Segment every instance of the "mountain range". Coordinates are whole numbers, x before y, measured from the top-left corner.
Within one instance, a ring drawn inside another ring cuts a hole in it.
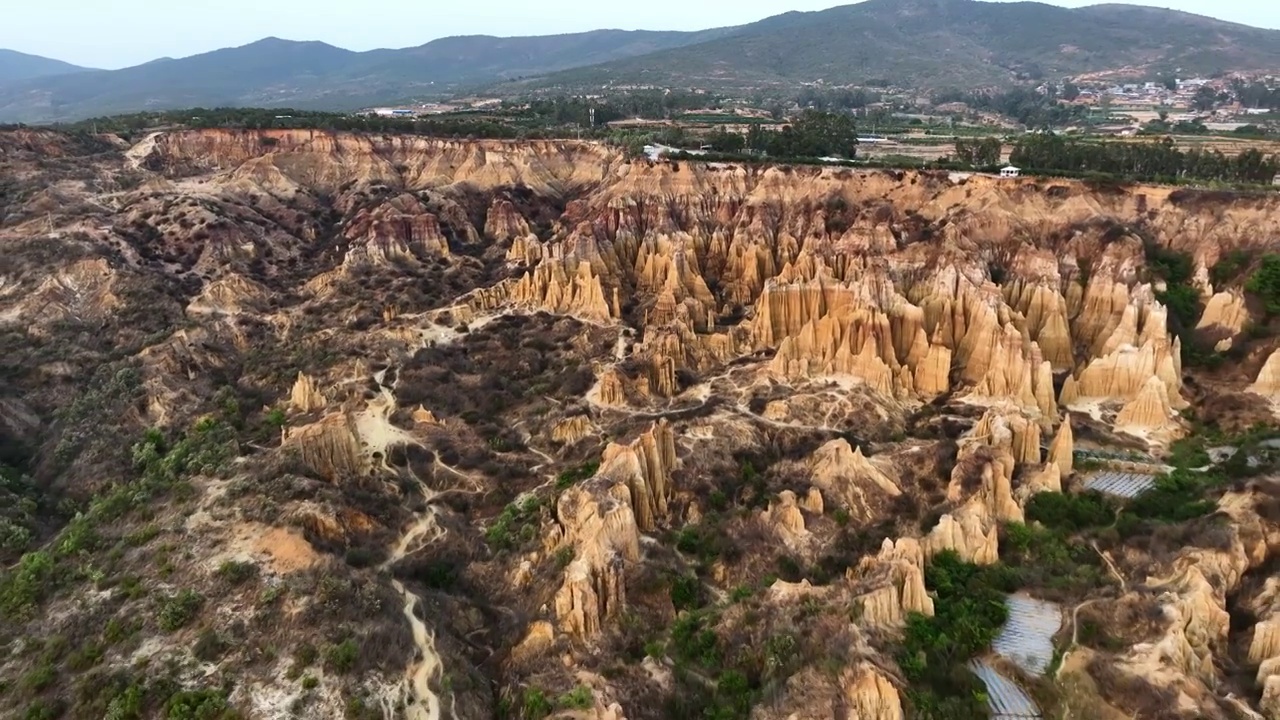
[[[870,0],[818,12],[785,14],[750,25],[722,37],[661,52],[563,72],[529,83],[534,87],[598,87],[613,84],[780,86],[819,81],[836,84],[878,81],[909,88],[973,88],[1123,69],[1138,78],[1163,71],[1185,75],[1234,71],[1280,69],[1280,31],[1255,28],[1188,13],[1141,6],[1109,4],[1070,9],[1035,2],[996,3],[967,0]]]
[[[973,0],[870,0],[819,12],[790,12],[747,25],[694,32],[598,31],[566,35],[511,38],[480,36],[445,38],[414,48],[353,52],[319,42],[296,42],[275,38],[180,59],[162,59],[122,70],[94,71],[43,58],[0,50],[0,121],[41,122],[73,120],[97,115],[198,106],[255,106],[345,110],[404,100],[443,96],[474,87],[503,96],[550,90],[589,90],[606,86],[789,87],[806,82],[845,84],[874,81],[912,88],[974,88],[1096,72],[1123,71],[1138,77],[1159,71],[1198,74],[1243,70],[1280,70],[1280,33],[1181,12],[1130,5],[1100,5],[1072,10],[1034,2],[990,3]]]
[[[38,56],[0,48],[0,85],[10,82],[34,79],[86,71],[88,69],[58,60]]]

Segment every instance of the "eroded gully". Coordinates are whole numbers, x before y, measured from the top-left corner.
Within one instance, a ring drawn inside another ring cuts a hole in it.
[[[381,704],[385,720],[442,720],[442,701],[432,688],[432,682],[444,677],[444,665],[436,649],[434,634],[417,613],[423,599],[393,577],[392,585],[403,601],[403,614],[409,624],[413,643],[416,649],[414,657],[406,668],[401,682],[387,689]],[[395,445],[418,444],[418,440],[391,424],[390,419],[396,409],[394,388],[399,376],[392,379],[390,386],[386,384],[388,370],[382,370],[372,376],[379,386],[379,394],[357,418],[357,428],[369,454],[387,468],[388,449]],[[424,508],[391,548],[389,557],[379,568],[389,573],[397,562],[425,548],[445,536],[447,530],[437,523],[437,511],[433,502],[438,494],[411,471],[425,500]]]

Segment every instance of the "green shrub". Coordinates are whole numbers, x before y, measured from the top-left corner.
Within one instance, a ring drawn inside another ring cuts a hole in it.
[[[566,709],[574,709],[585,710],[591,708],[594,704],[594,697],[590,688],[583,686],[578,686],[573,690],[560,696],[557,700],[556,705],[561,708]]]
[[[1222,257],[1219,261],[1211,270],[1211,281],[1216,288],[1220,289],[1238,278],[1241,271],[1249,264],[1250,254],[1243,250],[1232,250]]]
[[[170,697],[165,706],[168,720],[218,720],[227,717],[229,709],[224,692],[212,690],[199,690],[197,691],[181,691],[174,694]]]
[[[20,680],[19,685],[26,693],[37,694],[52,686],[57,677],[57,671],[52,662],[46,661],[40,663],[24,674]]]
[[[169,597],[162,601],[158,616],[159,626],[166,632],[174,632],[184,627],[194,619],[203,605],[205,597],[192,589],[185,589],[176,595]]]
[[[1132,501],[1124,510],[1124,516],[1167,523],[1184,522],[1208,515],[1216,510],[1217,502],[1205,498],[1205,493],[1224,479],[1215,473],[1198,473],[1177,468],[1173,473],[1158,478],[1153,488]]]
[[[143,705],[145,693],[144,689],[140,684],[131,683],[122,691],[117,693],[111,700],[108,705],[104,720],[138,720],[143,717]]]
[[[715,668],[720,665],[721,655],[718,636],[713,629],[713,616],[697,613],[689,613],[677,619],[672,628],[670,650],[674,658],[682,662],[700,665],[707,668]]]
[[[6,518],[0,518],[0,550],[16,553],[21,553],[29,548],[32,537],[31,530]]]
[[[1095,492],[1088,492],[1073,494],[1047,492],[1037,494],[1031,498],[1026,507],[1026,517],[1028,522],[1038,522],[1052,529],[1072,532],[1111,525],[1115,518],[1115,509],[1103,494]]]
[[[111,618],[107,623],[103,631],[103,640],[106,645],[111,646],[119,643],[130,637],[137,629],[135,625],[129,624],[121,621],[115,618]]]
[[[1194,271],[1194,263],[1192,258],[1189,254],[1168,249],[1153,243],[1145,243],[1144,248],[1144,253],[1148,268],[1157,276],[1163,279],[1170,285],[1181,285],[1187,283],[1192,279]]]
[[[56,566],[52,555],[43,551],[24,554],[17,567],[4,573],[0,578],[0,612],[7,618],[16,619],[28,617],[34,608],[52,589],[54,583]]]
[[[295,648],[293,656],[293,661],[286,677],[292,679],[296,679],[301,676],[302,672],[316,662],[319,656],[319,653],[315,646],[309,643],[304,643]]]
[[[339,673],[349,673],[354,669],[359,657],[359,648],[355,640],[350,638],[330,647],[325,651],[325,667]]]
[[[673,579],[670,591],[671,600],[676,611],[696,609],[702,605],[702,586],[697,577],[689,576],[680,576]]]
[[[1122,640],[1118,638],[1105,626],[1090,619],[1083,619],[1080,624],[1076,636],[1079,643],[1084,646],[1111,652],[1119,652],[1127,649],[1127,644]]]
[[[700,536],[696,526],[691,526],[682,529],[679,533],[676,540],[676,547],[679,551],[687,554],[696,555],[700,549]]]
[[[417,576],[428,588],[444,591],[448,591],[456,587],[460,579],[459,566],[454,562],[442,559],[429,561]]]
[[[562,570],[566,568],[572,563],[575,558],[575,550],[571,545],[558,550],[555,554],[555,563],[557,568]]]
[[[87,516],[78,514],[63,530],[56,543],[56,555],[61,556],[71,556],[92,551],[98,546],[100,539],[93,521]]]
[[[526,545],[536,537],[537,529],[536,523],[541,515],[542,504],[538,497],[531,496],[521,503],[508,505],[499,516],[488,527],[485,534],[486,540],[493,549],[499,551],[517,549]]]
[[[804,576],[804,570],[796,559],[789,555],[784,554],[777,557],[775,561],[779,575],[784,580],[788,582],[800,582]]]
[[[344,716],[345,720],[383,720],[384,716],[377,708],[374,704],[361,697],[350,697],[347,700],[344,710]]]
[[[138,576],[132,575],[126,575],[120,579],[119,588],[122,594],[129,599],[138,599],[147,595],[147,590]]]
[[[72,653],[67,660],[67,669],[79,673],[83,673],[101,662],[104,654],[104,648],[96,642],[90,640]]]
[[[240,585],[254,578],[258,575],[259,569],[255,563],[229,560],[219,566],[217,573],[223,580],[232,585]]]
[[[713,707],[703,716],[719,720],[729,720],[749,717],[755,698],[755,693],[747,676],[739,670],[726,670],[717,676]]]
[[[1167,307],[1171,318],[1177,318],[1179,328],[1193,328],[1202,312],[1201,297],[1198,291],[1190,285],[1177,285],[1169,284],[1164,292],[1157,293],[1156,298]]]
[[[729,503],[728,496],[721,490],[718,489],[711,492],[708,499],[708,503],[711,509],[715,511],[723,511],[728,508]]]
[[[680,552],[697,557],[700,562],[707,564],[719,558],[729,558],[735,552],[728,535],[721,530],[722,515],[712,513],[703,517],[701,523],[681,529],[675,537],[675,546]]]
[[[60,717],[64,714],[64,709],[58,700],[47,702],[43,700],[35,700],[27,707],[22,716],[23,720],[54,720]]]
[[[146,544],[160,535],[161,530],[155,523],[150,523],[142,527],[129,533],[125,538],[127,544],[134,547],[140,547]]]
[[[344,555],[344,561],[353,568],[365,568],[373,566],[377,563],[377,557],[372,549],[365,547],[352,547],[347,549]]]
[[[766,643],[765,652],[766,668],[770,675],[784,677],[788,674],[782,670],[788,668],[796,657],[797,653],[796,641],[793,635],[787,634],[772,635]]]
[[[552,705],[542,690],[534,688],[524,691],[521,716],[523,720],[540,720],[550,715],[553,710]]]
[[[1263,256],[1260,267],[1251,277],[1246,285],[1246,290],[1258,296],[1263,302],[1268,315],[1280,315],[1280,255],[1269,253]]]
[[[194,657],[205,662],[212,662],[223,656],[228,646],[213,629],[207,628],[202,630],[192,650]]]
[[[598,463],[592,462],[563,472],[557,477],[556,486],[558,490],[564,490],[582,481],[594,477],[600,467]]]
[[[1180,440],[1173,443],[1170,449],[1170,454],[1168,458],[1168,464],[1176,468],[1192,469],[1207,467],[1212,463],[1206,449],[1206,438],[1202,435],[1194,435]]]

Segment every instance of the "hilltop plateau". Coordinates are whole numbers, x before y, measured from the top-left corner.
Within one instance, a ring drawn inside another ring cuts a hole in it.
[[[565,141],[513,142],[306,131],[189,130],[151,133],[139,142],[24,128],[0,134],[0,465],[5,503],[0,513],[0,716],[16,718],[577,718],[985,718],[984,682],[997,682],[1050,717],[1280,718],[1275,560],[1280,549],[1280,495],[1271,445],[1280,386],[1273,253],[1280,245],[1280,196],[982,175],[632,160],[604,145]],[[1051,603],[1042,665],[1002,650],[1000,631],[1023,620],[1007,593]],[[1132,500],[1089,492],[1103,470],[1150,477],[1150,490]]]

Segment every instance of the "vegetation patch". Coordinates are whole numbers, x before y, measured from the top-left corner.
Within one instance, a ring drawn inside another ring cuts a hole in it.
[[[1204,310],[1204,306],[1199,291],[1192,283],[1194,268],[1193,260],[1189,254],[1167,249],[1147,240],[1144,244],[1144,252],[1148,269],[1154,277],[1164,281],[1164,289],[1156,293],[1156,299],[1168,309],[1168,330],[1179,337],[1182,342],[1184,361],[1190,366],[1214,369],[1222,365],[1226,357],[1201,341],[1195,331],[1196,325]]]
[[[0,463],[0,560],[9,565],[30,547],[37,525],[37,516],[50,513],[51,509],[31,480],[17,469]]]
[[[1107,583],[1108,579],[1097,553],[1084,541],[1072,538],[1066,529],[1053,529],[1040,525],[1026,525],[1019,523],[1010,523],[1004,526],[1002,536],[1002,559],[1016,575],[1018,587],[1035,588],[1039,594],[1054,594],[1082,595]],[[1113,513],[1106,516],[1103,522],[1108,525],[1115,521]]]
[[[1268,317],[1280,315],[1280,255],[1269,253],[1263,256],[1260,267],[1250,278],[1246,285],[1246,289],[1261,299]]]
[[[184,589],[177,594],[164,599],[161,603],[158,613],[158,622],[161,629],[166,632],[174,632],[186,626],[196,617],[204,603],[205,599],[203,595],[193,589]]]
[[[515,550],[533,541],[536,537],[543,506],[542,502],[537,496],[530,496],[521,502],[508,505],[503,511],[490,525],[484,535],[490,547],[497,551],[506,551]]]
[[[1092,491],[1077,494],[1057,493],[1039,493],[1029,500],[1026,507],[1026,518],[1028,523],[1037,522],[1052,530],[1072,532],[1107,526],[1114,522],[1116,514],[1116,507],[1105,495]]]
[[[962,720],[988,717],[986,687],[966,666],[969,661],[987,650],[998,635],[1008,616],[1004,595],[1018,589],[1017,575],[999,564],[984,567],[964,562],[951,550],[937,555],[926,569],[926,582],[935,594],[935,615],[931,617],[913,613],[908,619],[898,662],[910,685],[906,695],[915,717],[924,720]]]
[[[256,563],[230,560],[223,563],[216,573],[227,583],[234,586],[243,584],[257,577],[259,570]]]
[[[580,482],[594,477],[599,469],[599,463],[595,462],[590,462],[578,467],[563,472],[558,475],[555,487],[559,490],[565,490]]]

